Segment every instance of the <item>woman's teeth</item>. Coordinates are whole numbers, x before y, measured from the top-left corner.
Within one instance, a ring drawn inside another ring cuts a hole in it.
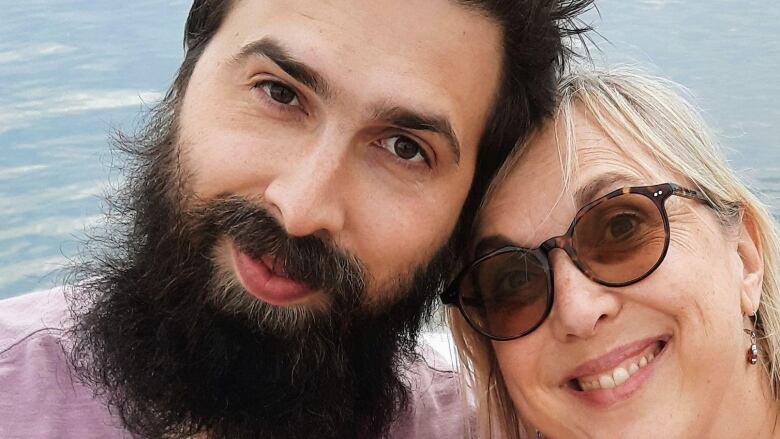
[[[610,389],[619,386],[625,382],[633,375],[652,361],[660,350],[657,346],[651,351],[643,355],[602,374],[594,376],[579,378],[577,382],[582,390],[586,391],[602,389]]]

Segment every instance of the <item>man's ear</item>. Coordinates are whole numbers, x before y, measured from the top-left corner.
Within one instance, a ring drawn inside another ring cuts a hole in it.
[[[745,211],[742,216],[741,222],[738,226],[738,232],[737,251],[741,261],[742,266],[741,293],[740,299],[741,305],[741,309],[744,315],[752,315],[756,313],[760,303],[763,286],[764,267],[764,263],[761,238],[755,221],[749,211]]]

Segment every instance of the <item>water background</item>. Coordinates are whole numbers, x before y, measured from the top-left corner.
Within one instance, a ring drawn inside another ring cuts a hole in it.
[[[110,166],[118,160],[109,153],[106,140],[112,129],[133,130],[144,110],[166,90],[181,59],[181,34],[190,2],[185,0],[119,2],[114,0],[0,0],[0,227],[0,299],[53,285],[67,256],[75,254],[85,227],[100,220],[101,194],[122,176]],[[593,54],[603,63],[631,62],[688,86],[727,146],[730,162],[760,190],[776,212],[780,212],[780,90],[778,71],[780,67],[780,9],[769,0],[597,0],[601,15],[591,14],[584,18],[595,25],[602,37],[594,36],[601,50]]]

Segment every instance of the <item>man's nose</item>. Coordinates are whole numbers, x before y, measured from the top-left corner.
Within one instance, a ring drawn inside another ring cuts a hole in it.
[[[291,236],[317,235],[323,238],[329,238],[341,231],[344,225],[346,213],[346,207],[343,202],[349,181],[349,145],[343,140],[330,139],[323,137],[317,143],[306,148],[304,153],[284,165],[266,188],[264,196],[265,200],[276,212],[282,225]]]
[[[551,251],[550,258],[554,282],[554,304],[549,318],[554,336],[561,342],[568,342],[583,338],[588,338],[594,336],[602,325],[617,315],[621,307],[620,297],[609,289],[593,281],[580,271],[565,252],[559,249]]]

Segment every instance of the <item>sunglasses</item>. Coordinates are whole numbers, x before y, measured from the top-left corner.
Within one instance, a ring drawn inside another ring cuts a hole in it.
[[[594,282],[611,287],[622,287],[636,283],[650,275],[662,262],[668,250],[670,239],[670,228],[664,201],[674,195],[696,200],[712,206],[708,199],[700,193],[671,183],[649,186],[625,187],[609,193],[589,203],[580,209],[565,234],[545,240],[538,248],[524,248],[513,246],[504,246],[479,257],[461,272],[441,295],[442,303],[457,306],[472,328],[492,340],[511,340],[527,335],[540,326],[550,313],[554,301],[553,275],[548,254],[554,249],[563,249],[582,273]]]

